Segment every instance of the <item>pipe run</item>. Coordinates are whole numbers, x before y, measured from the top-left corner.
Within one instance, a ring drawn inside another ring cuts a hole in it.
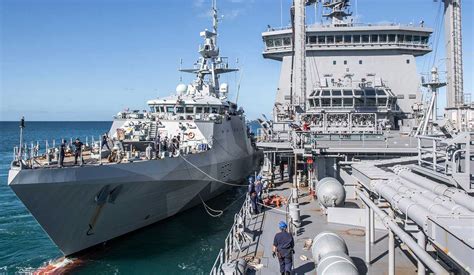
[[[400,178],[399,181],[402,185],[408,188],[413,190],[410,190],[414,192],[419,192],[422,196],[428,199],[435,204],[439,204],[450,211],[452,214],[463,215],[474,215],[474,213],[463,206],[454,202],[453,200],[446,196],[433,193],[433,192],[426,189],[421,188],[417,185],[409,181]]]
[[[453,187],[449,187],[445,185],[436,183],[429,179],[416,174],[406,169],[396,167],[394,170],[399,176],[399,177],[416,185],[420,188],[425,189],[431,191],[436,194],[445,196],[450,198],[457,203],[465,207],[471,211],[474,211],[474,199],[465,192]]]
[[[399,227],[391,218],[368,198],[364,193],[359,190],[355,190],[361,199],[369,208],[373,209],[375,213],[382,221],[388,229],[392,230],[400,239],[404,243],[409,247],[416,256],[419,259],[432,271],[436,274],[443,275],[447,275],[450,273],[446,270],[412,239],[410,235]]]

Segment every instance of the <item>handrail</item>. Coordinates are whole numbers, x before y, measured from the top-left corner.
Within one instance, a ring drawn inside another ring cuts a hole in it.
[[[248,210],[250,203],[250,197],[247,192],[244,203],[238,212],[234,217],[234,222],[231,228],[224,241],[224,249],[220,249],[220,250],[212,267],[210,273],[212,275],[223,274],[222,265],[225,263],[230,261],[233,251],[235,251],[237,246],[237,242],[238,242],[235,238],[237,233],[238,223],[238,217],[241,217],[245,223],[250,213]]]

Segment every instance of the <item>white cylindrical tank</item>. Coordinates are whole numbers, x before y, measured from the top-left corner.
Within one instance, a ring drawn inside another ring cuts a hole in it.
[[[313,240],[311,249],[314,260],[317,265],[327,254],[335,252],[340,252],[346,254],[348,253],[347,247],[345,241],[341,237],[336,234],[332,232],[324,231],[317,235]]]
[[[340,206],[344,204],[345,198],[345,190],[343,186],[337,179],[330,177],[326,177],[319,181],[316,187],[316,194],[319,202],[325,207],[331,207]]]
[[[358,275],[358,270],[349,256],[344,253],[340,252],[333,252],[327,254],[324,258],[320,260],[319,264],[317,266],[317,275],[339,275],[341,274],[346,275]]]

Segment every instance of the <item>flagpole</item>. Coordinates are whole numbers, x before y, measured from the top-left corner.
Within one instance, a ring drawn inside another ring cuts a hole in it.
[[[22,160],[23,150],[23,128],[25,127],[25,123],[24,116],[22,116],[20,123],[20,146],[19,155],[18,159],[21,160]]]

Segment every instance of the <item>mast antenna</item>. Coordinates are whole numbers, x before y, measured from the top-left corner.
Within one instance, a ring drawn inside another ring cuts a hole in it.
[[[217,5],[217,0],[212,0],[212,4],[213,20],[213,32],[217,35],[218,22]]]

